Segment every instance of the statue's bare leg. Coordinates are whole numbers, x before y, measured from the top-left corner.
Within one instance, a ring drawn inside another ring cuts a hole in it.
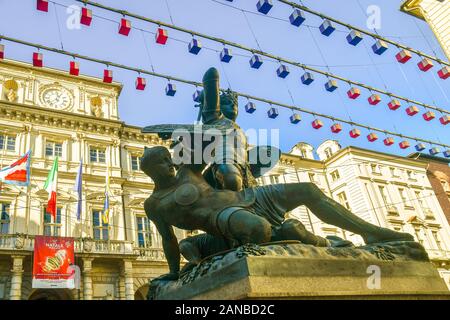
[[[265,219],[256,215],[255,214],[244,209],[240,209],[232,214],[227,221],[222,221],[223,226],[225,223],[230,234],[223,234],[223,236],[236,240],[241,244],[251,243],[255,243],[257,244],[271,241],[272,231],[272,225]]]
[[[185,259],[194,264],[198,264],[201,261],[202,257],[199,249],[200,249],[195,243],[191,242],[189,238],[187,238],[180,241],[179,246],[180,252],[184,257]]]
[[[281,226],[275,229],[275,232],[272,238],[272,241],[295,240],[301,241],[302,243],[322,247],[330,246],[330,243],[325,238],[318,236],[307,230],[303,224],[299,220],[295,219],[288,219],[283,222]]]
[[[197,235],[188,237],[180,241],[179,244],[180,253],[191,263],[196,265],[203,259],[209,256],[228,250],[232,248],[232,244],[227,242],[224,238],[213,236],[206,233],[202,233]]]
[[[287,211],[292,210],[301,205],[307,206],[318,218],[324,222],[352,232],[361,235],[364,240],[367,244],[379,242],[394,241],[414,241],[413,236],[407,233],[401,233],[385,228],[380,227],[369,223],[352,213],[340,204],[327,196],[313,183],[294,183],[294,184],[284,184],[284,194],[277,201],[285,207]]]
[[[242,175],[239,169],[235,165],[231,164],[219,164],[215,169],[214,174],[217,181],[220,185],[222,190],[223,189],[235,191],[239,191],[242,190],[243,184],[243,180]]]

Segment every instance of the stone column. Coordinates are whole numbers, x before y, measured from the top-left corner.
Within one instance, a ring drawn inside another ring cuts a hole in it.
[[[92,300],[93,293],[92,278],[92,264],[93,258],[83,258],[83,283],[84,291],[83,289],[84,296],[84,300]]]
[[[132,267],[132,263],[133,262],[124,260],[123,265],[123,273],[125,285],[125,299],[128,300],[134,300],[134,289],[133,280]]]
[[[122,300],[126,300],[125,289],[125,280],[124,276],[120,275],[119,278],[119,299]]]
[[[11,271],[12,275],[11,279],[10,298],[10,300],[20,300],[21,298],[21,292],[23,269],[23,262],[24,256],[12,256],[13,262],[13,267]]]

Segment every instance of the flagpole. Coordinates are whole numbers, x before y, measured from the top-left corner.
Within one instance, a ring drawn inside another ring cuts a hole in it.
[[[30,158],[30,172],[29,177],[30,177],[30,181],[28,181],[27,190],[26,195],[27,193],[26,210],[26,230],[25,234],[28,235],[29,233],[29,229],[31,205],[31,186],[32,166],[32,162],[31,164],[32,158]],[[30,157],[31,156],[31,152],[29,156]]]
[[[83,237],[83,211],[87,211],[85,210],[81,210],[80,215],[80,241],[82,241]],[[81,197],[82,197],[84,189],[83,183],[84,185],[84,181],[82,178],[82,172],[81,174]],[[83,198],[80,199],[82,199],[80,208],[81,207],[82,208],[84,207],[83,202]],[[81,159],[81,169],[83,173],[83,164]],[[77,206],[78,208],[78,203]],[[87,204],[87,201],[86,202]]]

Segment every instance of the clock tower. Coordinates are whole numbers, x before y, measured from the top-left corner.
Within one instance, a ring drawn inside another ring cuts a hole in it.
[[[39,68],[33,67],[28,64],[9,60],[4,60],[0,62],[0,100],[7,102],[29,105],[48,110],[62,111],[108,120],[119,120],[118,111],[118,98],[122,87],[119,83],[106,84],[97,78],[85,76],[73,76],[64,71],[47,68]]]

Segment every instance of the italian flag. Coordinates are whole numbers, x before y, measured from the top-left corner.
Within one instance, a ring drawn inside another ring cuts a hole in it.
[[[54,161],[51,169],[48,175],[47,179],[45,183],[44,188],[48,193],[48,201],[47,205],[46,210],[47,213],[52,215],[55,220],[56,218],[56,213],[57,191],[57,186],[58,164],[58,157],[56,157]]]

